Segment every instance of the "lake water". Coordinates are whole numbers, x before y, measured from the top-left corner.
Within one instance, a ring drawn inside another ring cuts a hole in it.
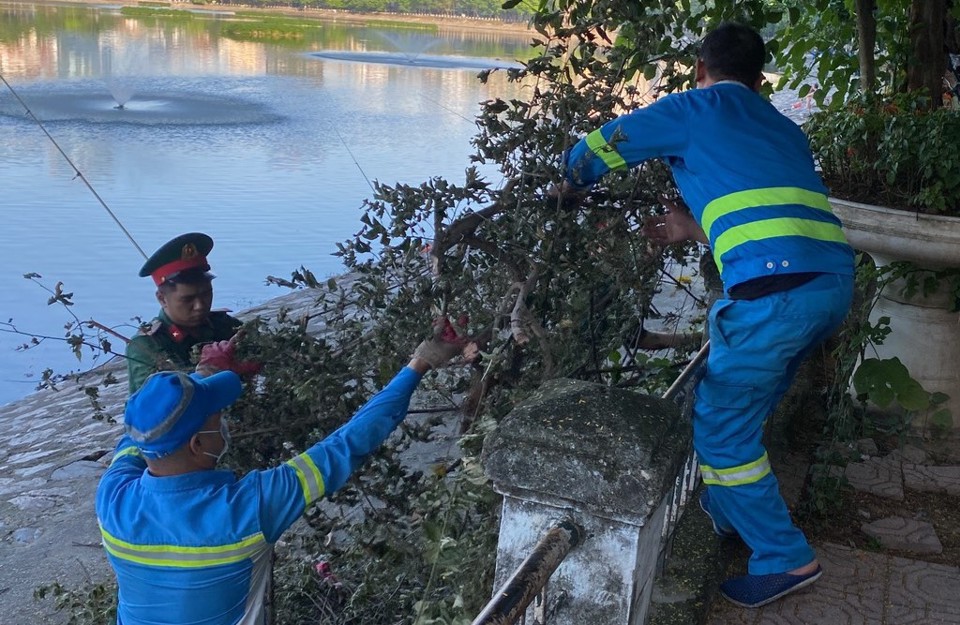
[[[0,72],[147,254],[180,232],[203,231],[214,237],[215,307],[244,308],[286,291],[265,285],[266,276],[286,277],[302,264],[321,277],[340,272],[334,244],[358,231],[361,202],[372,194],[366,179],[415,184],[437,175],[462,182],[479,101],[516,94],[501,72],[486,86],[475,79],[478,68],[505,64],[528,53],[530,37],[524,34],[418,30],[322,23],[304,40],[283,45],[231,40],[220,33],[231,18],[206,14],[187,21],[123,18],[117,8],[0,3]],[[151,280],[136,277],[144,258],[5,84],[0,86],[0,322],[11,320],[18,330],[61,338],[70,315],[59,306],[47,306],[47,292],[22,276],[35,271],[51,289],[59,280],[74,297],[73,314],[115,327],[127,337],[135,332],[134,316],[152,317],[157,309]],[[41,372],[48,366],[59,372],[89,368],[90,356],[79,364],[62,342],[48,340],[32,350],[15,351],[27,339],[0,328],[0,400],[2,405],[32,391]],[[122,111],[113,107],[129,97]],[[484,172],[497,183],[495,170]]]

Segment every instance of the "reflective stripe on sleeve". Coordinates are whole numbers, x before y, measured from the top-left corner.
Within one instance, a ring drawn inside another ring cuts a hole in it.
[[[101,526],[100,530],[104,547],[113,557],[146,565],[182,568],[198,568],[239,562],[253,557],[268,547],[265,537],[259,532],[239,542],[224,545],[207,547],[189,547],[173,545],[143,545],[126,542],[111,535]]]
[[[597,129],[587,135],[585,139],[586,143],[590,150],[600,158],[610,170],[626,167],[627,164],[614,147],[608,143],[601,133],[600,129]]]
[[[722,256],[739,245],[747,242],[779,237],[796,236],[827,242],[844,243],[848,242],[840,227],[833,223],[823,222],[799,218],[776,218],[752,222],[728,229],[714,240],[714,258],[719,270],[723,269]]]
[[[831,207],[825,194],[796,187],[770,187],[736,192],[715,199],[707,204],[704,209],[701,220],[703,230],[709,237],[712,226],[717,219],[747,208],[783,205],[799,205],[832,213]]]
[[[325,491],[324,481],[322,474],[308,454],[304,453],[289,460],[286,464],[292,467],[296,472],[302,488],[305,500],[305,505],[309,505],[323,496]]]
[[[116,462],[120,459],[126,456],[142,457],[140,450],[134,446],[130,446],[124,448],[115,454],[111,460],[111,465]]]
[[[724,469],[715,469],[707,465],[700,464],[701,473],[705,484],[724,486],[734,486],[748,484],[758,481],[771,472],[767,453],[765,452],[761,458],[751,463]]]

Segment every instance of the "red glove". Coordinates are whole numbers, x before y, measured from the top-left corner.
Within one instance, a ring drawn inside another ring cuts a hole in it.
[[[200,360],[197,366],[197,370],[208,375],[214,372],[229,370],[234,372],[241,376],[250,376],[259,373],[262,369],[262,364],[254,361],[237,361],[235,353],[235,345],[232,340],[225,340],[203,346]]]
[[[462,352],[471,340],[464,332],[469,319],[466,315],[461,315],[455,327],[447,317],[441,317],[434,320],[433,325],[433,337],[422,342],[415,350],[413,356],[425,361],[433,368],[438,368],[444,365],[450,360]]]

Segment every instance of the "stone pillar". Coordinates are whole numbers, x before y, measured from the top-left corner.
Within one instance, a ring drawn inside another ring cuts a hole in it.
[[[638,393],[575,380],[551,380],[508,415],[486,439],[482,456],[483,466],[503,500],[496,569],[496,590],[504,583],[549,528],[566,517],[582,527],[586,537],[583,544],[570,553],[550,579],[545,609],[549,625],[642,625],[646,619],[662,537],[667,500],[690,447],[690,428],[674,403]],[[533,623],[533,606],[527,613],[527,623]]]

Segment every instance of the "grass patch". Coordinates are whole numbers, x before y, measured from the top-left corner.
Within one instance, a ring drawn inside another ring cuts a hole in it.
[[[230,39],[244,41],[299,41],[305,38],[308,31],[323,27],[319,22],[292,17],[268,15],[251,12],[243,12],[235,15],[241,19],[224,22],[220,34]],[[145,7],[126,7],[121,10],[121,14],[127,17],[144,18],[159,18],[178,20],[192,20],[198,17],[196,13],[186,10]]]
[[[240,41],[298,41],[304,39],[306,35],[306,28],[301,26],[281,26],[258,23],[233,22],[224,26],[220,33],[221,36]]]
[[[235,17],[253,21],[258,21],[263,23],[295,25],[317,27],[320,25],[320,20],[313,19],[308,17],[293,16],[274,14],[268,14],[260,12],[244,11],[235,12]]]
[[[379,28],[402,29],[424,31],[432,33],[439,33],[439,26],[436,24],[416,22],[407,22],[391,20],[366,20],[363,26],[370,27]]]
[[[125,7],[121,8],[121,15],[128,17],[144,18],[155,17],[174,18],[182,20],[193,20],[194,14],[189,11],[183,10],[163,8],[156,8],[141,6],[137,7]]]

